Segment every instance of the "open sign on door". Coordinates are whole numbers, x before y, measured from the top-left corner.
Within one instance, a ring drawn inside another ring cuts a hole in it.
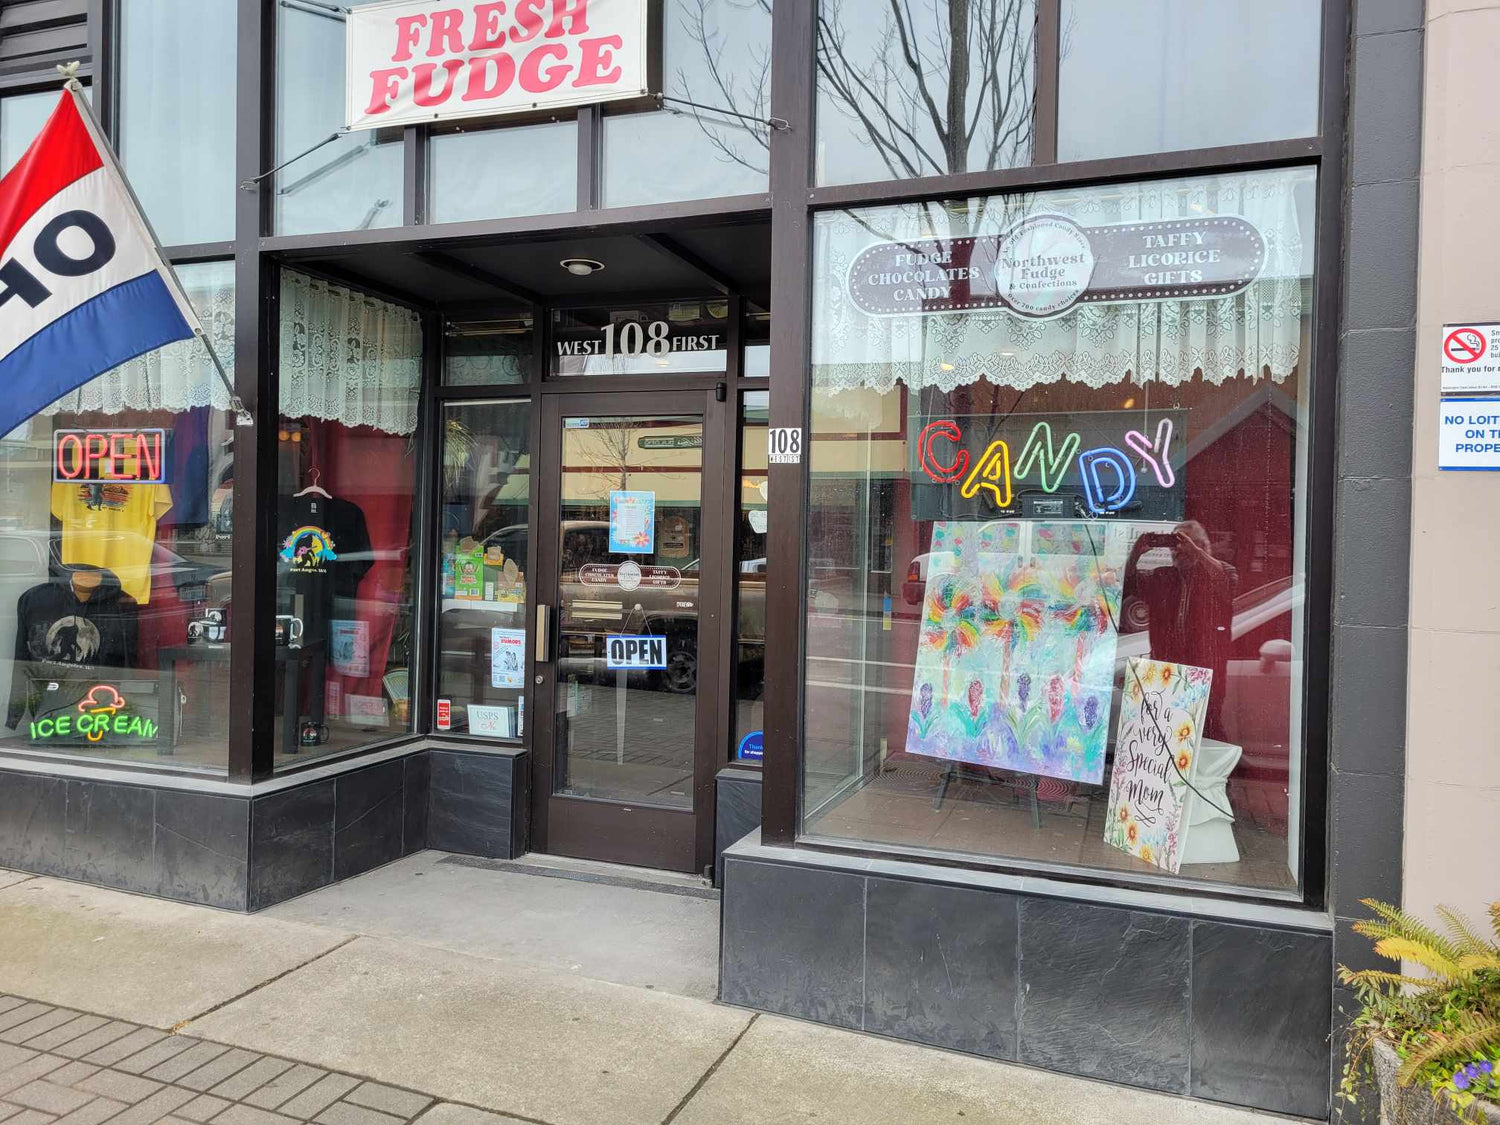
[[[661,636],[608,635],[606,642],[606,666],[610,669],[666,669],[666,638]]]

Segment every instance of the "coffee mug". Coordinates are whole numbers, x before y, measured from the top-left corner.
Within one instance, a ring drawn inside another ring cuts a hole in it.
[[[299,648],[304,634],[304,623],[300,618],[290,615],[277,615],[276,620],[276,644],[283,644],[291,648]]]

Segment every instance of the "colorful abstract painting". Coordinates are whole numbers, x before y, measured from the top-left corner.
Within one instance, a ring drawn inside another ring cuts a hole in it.
[[[1136,657],[1127,662],[1105,830],[1105,842],[1171,873],[1179,872],[1188,828],[1184,810],[1196,776],[1203,721],[1212,682],[1212,670]]]
[[[1110,711],[1121,586],[1121,571],[1093,557],[1017,553],[1011,524],[945,522],[935,526],[923,607],[906,744],[909,753],[1094,784],[1102,783]]]

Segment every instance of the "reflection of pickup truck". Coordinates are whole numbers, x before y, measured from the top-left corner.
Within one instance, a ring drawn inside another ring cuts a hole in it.
[[[605,677],[604,638],[611,634],[658,635],[668,638],[667,669],[637,674],[662,690],[688,695],[696,690],[698,673],[699,558],[675,564],[670,560],[652,562],[653,556],[610,555],[606,521],[564,521],[561,531],[558,634],[554,655],[572,677]],[[765,573],[748,571],[739,574],[739,663],[764,659]],[[487,647],[489,627],[498,624],[519,628],[529,624],[521,611],[503,623],[477,605],[474,613],[456,607],[444,613],[444,655],[478,651],[462,637],[473,632]],[[486,548],[499,547],[531,580],[529,526],[518,523],[495,531],[482,542]],[[618,581],[618,566],[632,560],[645,572],[634,590],[623,590]]]

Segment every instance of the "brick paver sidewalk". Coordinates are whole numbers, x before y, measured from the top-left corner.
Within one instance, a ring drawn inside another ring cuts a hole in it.
[[[0,996],[0,1125],[240,1125],[293,1125],[305,1121],[324,1125],[405,1125],[421,1117],[423,1125],[490,1125],[517,1120],[438,1100],[428,1095],[276,1057],[11,996]]]

